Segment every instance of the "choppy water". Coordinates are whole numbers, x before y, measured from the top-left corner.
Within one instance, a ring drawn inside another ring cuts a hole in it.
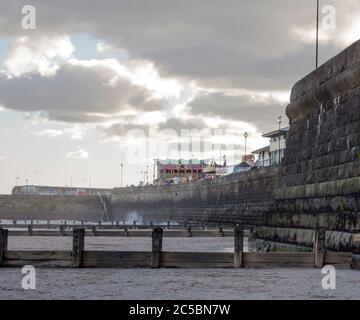
[[[26,291],[21,288],[22,273],[19,268],[0,269],[0,299],[360,299],[360,272],[351,270],[337,270],[337,289],[328,291],[322,289],[321,282],[322,277],[321,270],[315,269],[229,269],[78,269],[37,269],[37,290]],[[233,238],[164,238],[163,250],[192,251],[230,251],[233,247]],[[151,238],[98,238],[88,237],[86,241],[86,249],[98,250],[151,250]],[[9,237],[9,249],[71,249],[71,237]]]

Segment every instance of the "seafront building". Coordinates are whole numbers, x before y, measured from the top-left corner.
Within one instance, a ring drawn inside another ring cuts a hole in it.
[[[156,160],[157,170],[157,174],[156,179],[153,183],[162,185],[171,184],[186,183],[198,180],[204,177],[204,173],[203,172],[206,165],[205,160],[191,159],[187,160],[183,159],[176,160],[172,159],[168,159],[164,160]]]
[[[268,166],[277,165],[282,161],[280,160],[284,157],[284,153],[286,148],[286,140],[289,129],[289,127],[285,127],[287,128],[282,128],[278,130],[263,134],[263,137],[269,138],[270,144],[267,146],[252,152],[253,155],[257,155],[258,160],[254,163],[256,167],[264,167]]]

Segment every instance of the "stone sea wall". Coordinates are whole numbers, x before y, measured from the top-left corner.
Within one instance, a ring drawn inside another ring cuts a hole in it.
[[[233,175],[206,181],[196,182],[191,184],[164,186],[149,186],[141,188],[123,188],[115,189],[112,195],[112,212],[115,219],[161,222],[171,221],[180,223],[185,222],[205,222],[209,224],[233,224],[237,222],[251,223],[262,223],[265,214],[272,204],[272,192],[279,182],[279,167],[267,167],[269,168],[254,169],[248,172]]]
[[[104,215],[103,206],[96,196],[88,197],[58,196],[32,196],[20,195],[16,196],[12,195],[0,195],[0,219],[40,219],[56,219],[82,220],[81,219],[97,221],[102,220]]]
[[[290,129],[287,141],[287,147],[281,168],[280,188],[274,189],[274,202],[272,208],[266,216],[266,224],[277,226],[314,228],[317,224],[325,226],[327,229],[348,232],[356,232],[360,230],[360,56],[360,41],[348,48],[297,83],[293,86],[290,104],[287,108],[287,114],[290,120]]]

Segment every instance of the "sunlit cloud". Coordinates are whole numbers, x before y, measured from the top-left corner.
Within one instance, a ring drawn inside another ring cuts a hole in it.
[[[89,152],[83,149],[79,149],[79,150],[67,153],[66,158],[71,159],[89,159]]]
[[[14,38],[12,41],[10,51],[5,63],[6,70],[9,75],[17,77],[32,73],[37,73],[43,76],[49,76],[54,75],[59,68],[59,65],[65,62],[72,56],[75,49],[72,43],[69,35],[60,35],[62,36],[49,37],[45,36],[35,39],[29,36]]]
[[[62,130],[50,129],[46,129],[38,132],[33,133],[38,136],[43,136],[53,138],[59,137],[64,135],[64,132]]]

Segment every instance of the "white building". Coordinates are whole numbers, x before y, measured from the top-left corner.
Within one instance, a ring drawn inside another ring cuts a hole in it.
[[[255,166],[257,167],[261,167],[270,166],[270,146],[267,146],[260,149],[256,150],[251,153],[257,156],[257,161],[256,159]]]
[[[265,137],[270,139],[270,145],[268,146],[252,152],[254,154],[259,156],[255,164],[258,167],[262,167],[267,166],[276,165],[280,163],[282,158],[283,158],[286,147],[286,140],[287,134],[289,130],[290,127],[284,128],[262,135]]]

